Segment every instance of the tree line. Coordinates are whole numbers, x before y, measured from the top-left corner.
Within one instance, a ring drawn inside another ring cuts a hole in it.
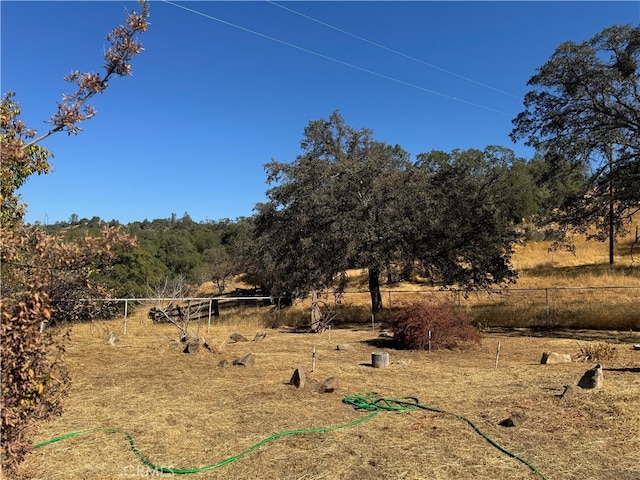
[[[538,222],[583,188],[589,179],[583,170],[573,171],[569,163],[551,165],[540,156],[527,161],[506,147],[490,146],[482,150],[433,151],[416,155],[415,161],[398,145],[391,146],[375,141],[372,130],[348,127],[337,110],[329,119],[312,120],[304,131],[303,152],[293,163],[271,162],[265,166],[271,187],[267,202],[257,205],[254,216],[230,220],[196,222],[186,213],[181,217],[131,222],[125,225],[95,217],[88,219],[72,215],[68,221],[39,226],[46,232],[72,242],[114,226],[137,240],[136,247],[122,253],[109,267],[94,270],[95,281],[109,289],[115,297],[151,297],[161,285],[178,280],[196,285],[210,280],[215,286],[214,294],[223,292],[232,278],[243,274],[245,281],[267,289],[276,295],[299,295],[314,290],[338,287],[348,269],[361,268],[367,270],[374,312],[380,308],[380,282],[394,282],[401,278],[420,278],[430,283],[468,288],[482,288],[515,278],[509,262],[514,243],[529,238],[556,238],[560,232]]]

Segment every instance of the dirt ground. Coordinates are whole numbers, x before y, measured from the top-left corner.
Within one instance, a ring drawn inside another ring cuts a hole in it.
[[[37,448],[24,465],[32,479],[63,479],[172,478],[178,474],[154,472],[148,465],[195,471],[185,476],[197,479],[506,479],[609,480],[640,479],[640,351],[632,349],[640,340],[638,332],[566,331],[532,333],[526,330],[489,331],[480,345],[457,351],[406,351],[393,349],[379,331],[361,327],[334,329],[320,334],[298,333],[286,328],[265,330],[259,321],[214,326],[211,331],[199,330],[213,351],[202,348],[195,353],[183,354],[169,325],[152,325],[144,320],[131,322],[124,337],[120,321],[75,326],[65,358],[74,382],[63,416],[41,426],[35,442],[43,442],[63,434],[91,429],[114,429],[118,432],[93,431]],[[273,434],[351,424],[369,415],[343,402],[345,396],[374,394],[387,398],[414,397],[426,408],[407,411],[383,411],[360,423],[328,431],[282,435],[224,466],[197,471],[241,454]],[[540,359],[545,350],[577,356],[585,347],[604,342],[616,348],[614,358],[601,361],[604,371],[604,387],[585,391],[576,386],[583,373],[594,366],[590,361],[541,366]],[[300,389],[288,384],[296,367],[308,371],[306,387]],[[232,361],[249,353],[255,356],[254,366],[218,366],[221,360]],[[371,368],[373,352],[388,352],[389,368]],[[338,379],[337,391],[320,394],[320,384],[330,376]],[[116,332],[120,341],[114,347],[103,342],[107,330]],[[233,343],[229,337],[236,331],[250,341]],[[251,341],[259,330],[267,333],[263,341]],[[500,421],[514,419],[514,427],[500,426]],[[572,386],[564,397],[565,386]]]

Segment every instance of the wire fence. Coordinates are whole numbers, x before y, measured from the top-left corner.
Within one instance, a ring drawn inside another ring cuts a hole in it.
[[[341,313],[343,322],[368,320],[369,315],[373,324],[390,315],[403,304],[415,302],[430,297],[449,302],[465,312],[474,323],[485,330],[492,327],[565,328],[592,328],[597,329],[640,330],[640,285],[628,286],[526,288],[487,289],[470,292],[459,290],[382,290],[382,310],[377,316],[371,315],[369,291],[322,292],[319,297],[325,306]],[[125,298],[84,300],[94,302],[108,302],[116,307],[123,321],[123,333],[127,335],[127,323],[133,310],[144,309],[148,311],[180,304],[193,317],[207,322],[207,332],[212,324],[227,316],[254,311],[263,317],[280,316],[283,306],[290,304],[286,299],[263,296],[226,297],[163,298]],[[296,299],[297,304],[306,302],[310,304],[309,298]]]

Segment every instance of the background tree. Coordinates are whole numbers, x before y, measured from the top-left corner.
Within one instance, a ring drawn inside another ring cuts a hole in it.
[[[60,272],[71,275],[78,271],[85,271],[89,264],[108,262],[132,240],[122,235],[115,229],[107,229],[100,238],[87,238],[83,245],[72,246],[33,227],[26,228],[22,223],[25,208],[16,192],[28,177],[36,173],[47,173],[51,154],[37,143],[52,134],[61,131],[75,134],[80,130],[79,123],[95,115],[95,111],[87,102],[94,95],[104,91],[112,77],[130,74],[130,59],[143,49],[136,39],[138,34],[147,30],[148,1],[140,1],[141,12],[130,12],[124,24],[111,31],[107,38],[111,46],[104,54],[105,74],[75,72],[65,78],[78,86],[74,93],[65,96],[49,122],[52,128],[39,137],[34,130],[29,130],[19,118],[20,110],[11,92],[3,96],[0,107],[0,147],[2,151],[0,215],[1,266],[3,283],[1,343],[2,347],[1,450],[1,462],[4,475],[15,477],[18,465],[31,448],[30,436],[38,419],[46,418],[61,412],[61,398],[69,384],[59,358],[63,345],[52,340],[50,329],[41,330],[53,314],[49,294],[59,288]]]
[[[528,220],[534,225],[544,231],[544,239],[559,239],[557,225],[557,219],[559,212],[566,212],[581,199],[588,187],[590,173],[584,164],[572,162],[563,156],[551,154],[544,155],[537,153],[526,165],[526,173],[530,178],[534,188],[534,209]]]
[[[516,227],[531,210],[531,186],[527,176],[520,170],[525,161],[517,158],[511,150],[500,147],[491,146],[482,151],[474,149],[453,151],[449,153],[438,151],[417,155],[417,165],[429,175],[430,207],[414,246],[414,256],[420,263],[423,275],[437,284],[454,286],[465,289],[483,288],[514,279],[516,273],[511,267],[510,261],[514,245],[519,237]]]
[[[511,138],[515,141],[526,138],[526,144],[537,148],[542,154],[566,158],[580,167],[590,169],[590,180],[580,196],[556,218],[566,227],[583,233],[595,226],[598,233],[589,237],[600,239],[610,238],[610,263],[613,263],[613,244],[615,236],[625,233],[632,215],[640,209],[640,113],[640,28],[629,25],[615,25],[605,29],[582,43],[566,42],[560,45],[551,57],[527,83],[534,89],[527,93],[524,100],[525,110],[515,118]]]

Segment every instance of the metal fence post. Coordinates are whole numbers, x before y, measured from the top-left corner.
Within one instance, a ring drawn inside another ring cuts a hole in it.
[[[549,302],[549,289],[545,287],[545,306],[546,310],[547,328],[551,329],[550,307]]]
[[[127,333],[127,325],[128,307],[128,299],[125,299],[124,316],[124,334],[126,337]]]

